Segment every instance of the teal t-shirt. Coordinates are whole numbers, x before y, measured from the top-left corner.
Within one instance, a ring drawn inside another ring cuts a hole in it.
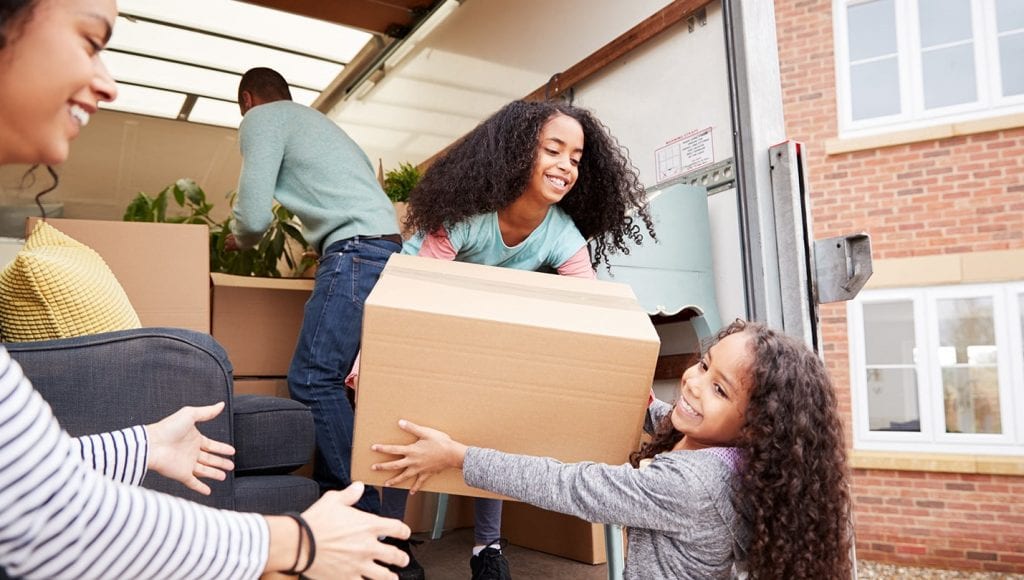
[[[584,246],[586,242],[570,216],[555,204],[549,210],[541,224],[524,240],[515,246],[507,246],[502,239],[496,212],[476,215],[455,225],[448,230],[449,239],[456,252],[456,261],[534,271],[544,266],[556,268],[564,263]],[[423,233],[419,233],[404,242],[402,253],[416,256],[424,239]]]
[[[357,235],[389,235],[399,232],[394,208],[377,181],[372,165],[364,152],[338,125],[316,110],[291,101],[283,100],[255,106],[246,113],[239,128],[239,138],[243,162],[234,212],[235,220],[234,233],[243,247],[254,246],[270,225],[272,204],[275,199],[299,218],[308,242],[320,252],[333,242]]]

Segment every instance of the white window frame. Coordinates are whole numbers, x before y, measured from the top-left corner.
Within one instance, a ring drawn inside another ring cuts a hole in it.
[[[928,0],[893,0],[897,42],[900,100],[900,113],[886,116],[856,121],[852,120],[852,107],[848,42],[847,7],[875,0],[833,0],[833,22],[837,108],[839,138],[850,138],[929,127],[1016,113],[1024,111],[1024,94],[1002,97],[1002,90],[995,0],[970,0],[971,7],[977,101],[928,110],[924,109],[923,75],[918,20],[918,2]]]
[[[1020,296],[1024,294],[1024,282],[870,290],[862,291],[858,297],[847,305],[852,414],[855,450],[1002,455],[1024,455],[1024,354],[1024,332],[1022,328]],[[937,360],[939,333],[936,307],[938,299],[992,297],[994,331],[997,345],[999,392],[1002,434],[945,433],[945,416],[940,367]],[[863,306],[867,304],[907,300],[912,303],[914,315],[915,353],[920,424],[920,432],[870,431],[869,424]]]

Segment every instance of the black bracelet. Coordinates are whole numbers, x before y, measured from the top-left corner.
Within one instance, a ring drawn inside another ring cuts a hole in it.
[[[315,558],[315,541],[312,529],[302,516],[302,515],[296,512],[288,512],[281,514],[292,518],[299,526],[299,539],[295,563],[289,570],[283,571],[283,574],[295,576],[300,576],[307,571],[312,565]],[[308,536],[309,544],[308,556],[305,565],[300,569],[298,568],[303,542],[303,535]]]

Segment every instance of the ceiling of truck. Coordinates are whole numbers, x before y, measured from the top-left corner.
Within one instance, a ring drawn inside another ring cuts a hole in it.
[[[288,78],[295,101],[319,107],[350,132],[354,139],[389,166],[402,161],[418,162],[437,152],[506,102],[530,92],[666,4],[665,0],[596,3],[577,0],[516,0],[335,0],[331,1],[255,0],[246,3],[229,0],[120,0],[120,17],[104,57],[120,88],[119,98],[105,108],[166,118],[237,128],[241,118],[235,100],[239,75],[252,66],[271,66]],[[587,10],[586,24],[578,17]]]

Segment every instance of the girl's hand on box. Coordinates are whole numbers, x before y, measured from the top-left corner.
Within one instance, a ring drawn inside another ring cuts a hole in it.
[[[462,469],[467,446],[452,440],[446,433],[433,429],[420,426],[402,419],[399,423],[400,428],[416,436],[419,440],[409,445],[395,445],[373,444],[371,450],[387,454],[403,456],[393,461],[372,465],[373,470],[402,472],[384,483],[389,487],[415,477],[410,494],[416,493],[431,476],[449,468]]]

